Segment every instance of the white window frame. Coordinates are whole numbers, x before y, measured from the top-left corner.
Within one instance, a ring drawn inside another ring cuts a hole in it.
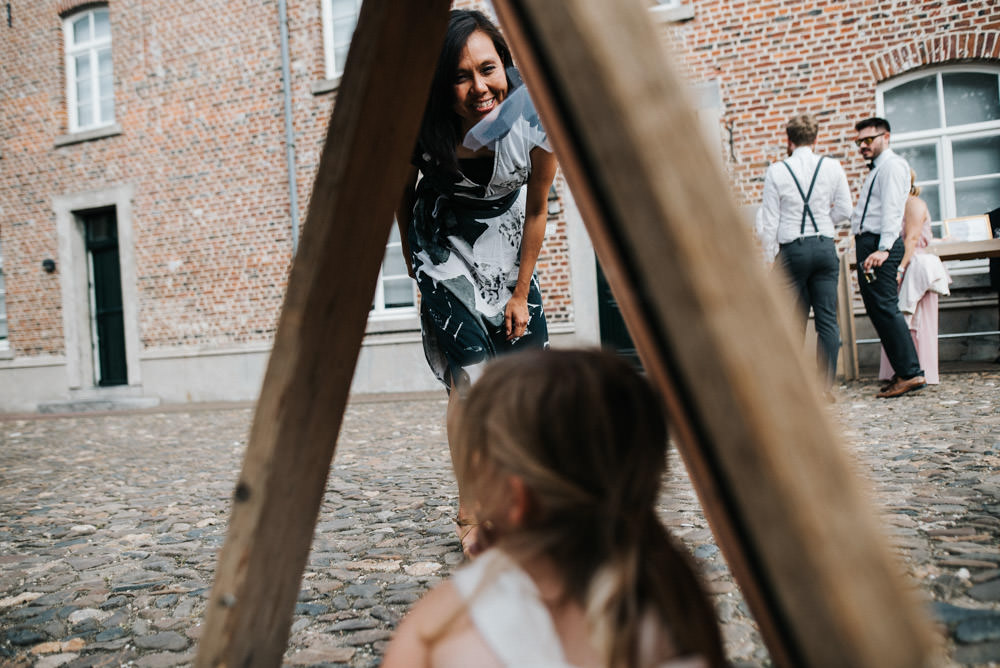
[[[694,17],[694,9],[691,0],[654,0],[649,10],[654,21],[663,23],[683,21]]]
[[[75,133],[111,125],[115,122],[113,72],[112,73],[112,88],[109,92],[112,98],[110,118],[103,118],[101,104],[102,92],[100,88],[99,54],[102,50],[111,48],[110,13],[108,6],[98,6],[70,14],[63,19],[63,30],[65,50],[65,68],[67,109],[69,120],[69,133]],[[78,103],[76,85],[76,57],[88,54],[90,60],[93,115],[93,123],[81,126],[78,121]],[[73,24],[82,18],[86,18],[90,22],[91,34],[94,35],[94,16],[99,13],[109,14],[109,30],[107,38],[93,39],[79,44],[74,41]]]
[[[0,320],[4,325],[5,334],[0,334],[0,354],[5,354],[10,352],[8,321],[6,306],[6,283],[3,262],[3,255],[2,240],[0,240]]]
[[[940,210],[941,220],[957,217],[957,204],[955,196],[955,180],[952,146],[955,141],[973,139],[1000,135],[1000,120],[954,126],[947,126],[911,132],[892,131],[891,145],[895,150],[909,147],[935,145],[939,173],[933,178],[922,178],[918,175],[917,185],[937,185],[940,193]],[[878,85],[876,89],[876,109],[879,116],[885,116],[884,94],[901,85],[932,76],[937,78],[939,117],[945,123],[945,104],[941,76],[950,73],[984,73],[1000,77],[1000,67],[977,64],[963,65],[946,65],[927,70],[921,70],[899,77]],[[989,263],[985,259],[947,263],[952,274],[978,273],[983,272]]]
[[[336,44],[333,28],[334,19],[333,14],[333,0],[321,0],[321,9],[323,30],[324,58],[326,76],[327,80],[339,80],[343,73],[345,63],[336,63],[336,48],[343,45]],[[355,6],[355,17],[359,16],[362,0],[354,0]]]
[[[381,320],[415,316],[417,312],[417,298],[415,282],[406,274],[385,274],[386,263],[384,259],[380,270],[375,293],[373,297],[373,306],[369,313],[369,320]],[[385,303],[385,281],[392,279],[404,279],[409,281],[411,289],[412,304],[407,306],[387,307]],[[402,241],[391,236],[386,246],[386,255],[394,253],[402,254]],[[399,228],[393,223],[393,234]]]

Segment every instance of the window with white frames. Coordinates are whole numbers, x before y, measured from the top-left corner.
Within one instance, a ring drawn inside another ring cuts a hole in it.
[[[955,66],[929,71],[922,71],[887,83],[878,90],[878,109],[892,126],[892,148],[906,158],[917,175],[917,183],[922,189],[921,198],[927,202],[933,222],[964,216],[984,214],[1000,206],[1000,67]],[[985,265],[985,261],[977,261],[964,266]]]
[[[0,352],[4,352],[9,351],[8,328],[7,322],[6,299],[5,282],[3,266],[3,260],[2,245],[0,245]]]
[[[69,132],[77,132],[112,124],[114,120],[114,101],[109,10],[104,6],[72,14],[63,20],[66,63],[67,106],[69,113]]]
[[[694,18],[694,10],[691,0],[650,0],[650,12],[656,22],[676,22]]]
[[[322,0],[322,12],[326,75],[327,79],[337,79],[343,74],[344,66],[351,40],[359,15],[362,0]]]
[[[406,264],[404,260],[398,226],[393,224],[386,250],[370,314],[374,316],[397,316],[415,313],[415,281],[408,275]]]

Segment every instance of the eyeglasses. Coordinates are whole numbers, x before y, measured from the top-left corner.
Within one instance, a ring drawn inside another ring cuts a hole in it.
[[[871,145],[875,139],[887,133],[885,132],[880,132],[880,133],[870,136],[853,140],[857,147],[866,146],[866,147]]]

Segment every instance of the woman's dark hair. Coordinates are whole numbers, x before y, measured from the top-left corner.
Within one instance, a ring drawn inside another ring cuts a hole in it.
[[[493,42],[505,70],[514,66],[508,45],[496,25],[481,12],[472,10],[452,10],[446,34],[433,79],[418,138],[418,151],[425,152],[443,169],[458,174],[458,167],[455,150],[460,140],[461,125],[460,119],[453,109],[454,101],[453,87],[459,58],[470,36],[477,31],[485,33]]]

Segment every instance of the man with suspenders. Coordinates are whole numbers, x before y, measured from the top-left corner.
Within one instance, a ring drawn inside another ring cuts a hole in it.
[[[769,166],[765,175],[762,203],[757,215],[756,231],[768,261],[778,260],[790,280],[797,298],[796,311],[803,334],[810,307],[814,313],[817,336],[817,360],[828,400],[834,400],[829,390],[835,377],[840,340],[837,318],[837,293],[839,264],[834,237],[834,223],[848,220],[852,209],[850,193],[845,172],[838,161],[825,156],[817,156],[814,152],[819,125],[811,115],[803,114],[791,118],[786,127],[788,159]]]
[[[884,398],[895,397],[923,388],[926,383],[909,329],[899,308],[897,274],[905,250],[902,235],[903,216],[910,187],[910,168],[905,159],[889,148],[890,126],[886,119],[873,117],[857,122],[855,143],[864,159],[869,162],[870,171],[859,194],[859,199],[851,218],[851,230],[855,237],[856,254],[859,289],[870,319],[878,335],[895,374],[894,380],[875,396]]]

